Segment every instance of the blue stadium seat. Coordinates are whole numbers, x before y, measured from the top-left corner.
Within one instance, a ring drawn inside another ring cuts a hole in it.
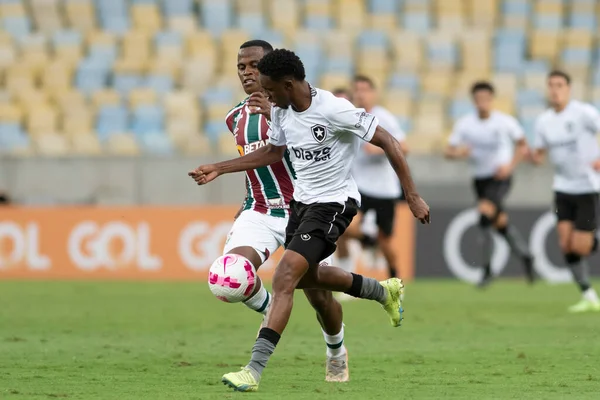
[[[238,17],[237,26],[241,29],[247,32],[253,36],[260,36],[266,25],[264,14],[260,13],[245,13],[243,14],[239,14]]]
[[[333,24],[331,18],[327,16],[315,15],[310,15],[305,18],[304,26],[309,29],[320,30],[327,30],[333,27]]]
[[[531,11],[531,1],[527,0],[505,0],[502,4],[502,14],[507,15],[516,15],[529,16]]]
[[[170,0],[162,2],[164,11],[167,16],[186,16],[191,14],[193,9],[193,0]]]
[[[5,31],[14,37],[19,38],[29,35],[31,31],[31,23],[27,17],[3,17],[2,20],[2,30]]]
[[[350,59],[343,57],[338,58],[330,58],[326,60],[325,64],[325,68],[323,72],[337,73],[340,74],[352,75],[354,71],[354,63]]]
[[[157,131],[155,132],[149,132],[141,136],[138,136],[137,138],[144,152],[149,154],[163,156],[172,155],[174,152],[174,147],[170,139],[164,132]]]
[[[153,89],[159,96],[165,95],[173,90],[174,86],[173,80],[170,76],[166,75],[151,75],[146,78],[145,85],[146,86]]]
[[[532,89],[526,89],[520,90],[517,94],[517,104],[518,108],[528,106],[541,105],[545,104],[545,99],[544,94],[539,91]]]
[[[164,110],[162,107],[154,105],[141,105],[136,108],[133,113],[133,117],[131,130],[138,138],[149,133],[164,132]]]
[[[204,126],[204,132],[210,140],[214,142],[218,139],[219,135],[223,133],[228,131],[227,127],[224,121],[220,120],[215,121],[208,121]]]
[[[531,73],[537,72],[540,73],[546,73],[550,71],[550,66],[547,60],[536,60],[528,60],[521,64],[522,72]]]
[[[412,131],[413,124],[412,119],[402,116],[397,116],[397,118],[403,131],[408,134]]]
[[[113,77],[112,85],[122,96],[126,96],[132,89],[142,86],[143,80],[141,76],[133,74],[115,74]]]
[[[368,10],[373,14],[396,14],[399,10],[399,2],[396,0],[370,0],[368,4]]]
[[[83,92],[88,95],[97,90],[106,86],[108,79],[108,69],[106,64],[93,59],[84,59],[79,63],[75,79],[76,87]]]
[[[494,66],[496,71],[503,72],[519,72],[523,65],[526,52],[526,45],[525,34],[523,31],[510,29],[497,29],[494,42]]]
[[[130,23],[128,18],[124,17],[115,17],[113,18],[106,18],[102,24],[103,29],[113,34],[122,35],[126,33],[130,30]]]
[[[161,32],[157,32],[155,36],[155,44],[157,47],[166,46],[182,46],[183,42],[182,36],[179,32],[171,31],[163,31]]]
[[[52,38],[54,45],[80,45],[82,42],[82,37],[81,32],[73,30],[61,30],[54,32]]]
[[[373,30],[365,30],[360,33],[358,39],[358,45],[362,47],[371,48],[386,48],[389,46],[389,42],[387,34],[385,32]]]
[[[201,96],[201,100],[206,103],[215,103],[234,104],[233,92],[230,88],[222,87],[214,87],[209,90],[205,91]]]
[[[459,98],[453,100],[451,104],[449,113],[452,120],[456,120],[473,111],[473,106],[470,99],[463,98]]]
[[[536,29],[556,30],[561,29],[563,25],[562,16],[558,15],[549,15],[537,14],[534,15],[533,24]]]
[[[573,28],[591,30],[595,31],[597,28],[597,22],[595,14],[582,14],[576,13],[578,14],[571,14],[569,18],[569,26]]]
[[[128,127],[128,115],[127,111],[124,107],[116,105],[106,105],[101,108],[98,114],[96,122],[96,130],[101,141],[107,140],[111,135],[126,132]]]
[[[94,44],[89,47],[88,54],[88,59],[93,60],[93,62],[101,64],[106,66],[107,68],[113,64],[117,57],[118,50],[116,46],[108,46],[104,45]]]
[[[594,87],[600,87],[600,68],[598,67],[596,67],[592,72],[592,82]]]
[[[9,152],[16,149],[26,147],[29,145],[29,138],[23,131],[18,123],[0,122],[0,153],[5,151]]]
[[[396,73],[391,76],[389,84],[390,84],[391,88],[405,90],[411,93],[413,97],[417,95],[419,91],[419,78],[416,74],[412,73]]]
[[[100,25],[109,32],[120,35],[126,33],[130,28],[130,23],[129,19],[128,6],[125,0],[94,0],[99,14]]]
[[[569,64],[573,64],[586,65],[591,63],[592,58],[592,54],[591,50],[585,49],[579,49],[569,48],[563,50],[562,55],[562,60]]]
[[[403,14],[403,26],[406,30],[415,32],[420,33],[427,33],[432,27],[432,22],[429,13],[409,13],[407,14]]]
[[[428,58],[430,63],[434,64],[439,62],[446,64],[450,63],[454,65],[456,64],[458,57],[458,50],[455,44],[451,42],[449,42],[442,45],[428,46],[427,51]]]
[[[227,29],[229,29],[232,25],[232,18],[233,10],[230,0],[222,0],[216,1],[206,0],[202,0],[200,4],[201,8],[200,15],[200,24],[206,29],[213,34],[219,36]]]
[[[284,47],[285,43],[285,39],[283,33],[279,31],[265,29],[267,30],[261,30],[260,35],[261,39],[266,41],[270,43],[274,48],[280,48]],[[301,58],[303,61],[305,59]]]

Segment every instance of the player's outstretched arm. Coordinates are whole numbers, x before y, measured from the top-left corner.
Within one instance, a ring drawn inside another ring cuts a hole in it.
[[[391,134],[384,129],[378,126],[370,143],[382,149],[385,153],[390,163],[394,169],[401,183],[408,204],[414,216],[423,223],[429,223],[430,220],[429,207],[418,194],[400,144]]]
[[[203,165],[188,173],[199,186],[210,182],[219,176],[224,174],[251,170],[270,165],[282,159],[285,151],[286,146],[276,146],[270,143],[255,151],[244,156],[214,164]]]
[[[529,153],[529,158],[532,163],[536,165],[540,165],[544,162],[546,153],[545,149],[541,148],[537,149],[531,149]]]
[[[468,157],[470,153],[470,149],[466,146],[458,146],[448,145],[444,150],[444,156],[448,159],[459,159],[466,158]]]

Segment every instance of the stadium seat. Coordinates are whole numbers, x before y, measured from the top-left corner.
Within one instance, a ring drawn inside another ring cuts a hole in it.
[[[413,13],[408,13],[403,15],[403,20],[402,25],[405,30],[410,31],[421,34],[425,34],[432,29],[432,24],[430,14],[423,12],[415,12]]]
[[[168,17],[179,16],[187,16],[192,14],[193,8],[193,0],[171,0],[162,2],[164,12]]]
[[[57,132],[58,124],[58,115],[55,109],[48,106],[44,106],[42,107],[37,107],[29,109],[26,119],[26,124],[27,130],[32,136],[36,136],[46,134],[51,134]]]
[[[133,116],[131,130],[138,138],[147,134],[164,133],[164,110],[160,107],[156,105],[143,104],[136,107],[133,112]]]
[[[189,137],[183,142],[178,145],[178,149],[184,154],[189,155],[213,155],[213,147],[208,137],[200,135],[194,135]]]
[[[365,0],[347,0],[341,1],[337,0],[334,5],[334,18],[337,22],[337,28],[346,31],[360,31],[366,24],[366,17]]]
[[[153,33],[159,30],[162,26],[162,18],[157,4],[147,4],[149,3],[141,4],[139,3],[131,5],[130,11],[133,25],[133,29],[142,32]]]
[[[22,130],[20,126],[17,122],[7,122],[3,120],[1,106],[0,107],[0,154],[13,155],[21,155],[19,154],[27,155],[31,152],[30,145],[30,139]]]
[[[395,68],[399,70],[411,70],[416,71],[424,64],[424,48],[422,43],[422,39],[418,34],[411,32],[401,32],[391,37],[392,41],[392,52],[394,56],[395,63]]]
[[[271,17],[270,22],[271,28],[282,32],[290,37],[298,30],[300,22],[299,2],[295,0],[267,0],[268,7],[267,5],[268,12]]]
[[[478,0],[469,0],[467,5],[468,15],[468,19],[472,27],[487,30],[496,25],[498,18],[499,0],[488,0],[484,1]]]
[[[135,109],[139,106],[144,105],[153,105],[157,104],[158,97],[156,92],[152,88],[144,87],[139,87],[141,88],[136,88],[130,91],[128,97],[130,109]]]
[[[166,26],[168,30],[172,31],[177,32],[185,36],[191,35],[197,31],[198,27],[197,22],[191,14],[190,15],[174,16],[168,18],[166,22]]]
[[[97,156],[102,154],[102,147],[96,135],[92,134],[78,134],[70,137],[71,154],[75,156]]]
[[[209,0],[200,0],[200,25],[216,36],[220,36],[221,34],[232,26],[233,16],[233,9],[231,0],[221,0],[217,1]]]
[[[117,105],[106,105],[101,107],[98,113],[96,121],[96,131],[100,140],[105,141],[115,134],[126,132],[128,127],[128,114],[126,109]]]
[[[23,117],[23,113],[22,109],[15,104],[11,103],[0,103],[0,124],[8,124],[9,128],[6,129],[10,130],[15,126],[19,127],[18,126]]]
[[[94,91],[102,89],[106,86],[108,79],[108,69],[105,64],[94,59],[84,59],[79,64],[77,69],[75,81],[77,88],[88,95]]]
[[[122,96],[126,96],[134,89],[141,87],[143,84],[143,77],[139,75],[131,74],[115,74],[113,77],[112,87]]]
[[[530,48],[531,57],[535,59],[543,59],[552,62],[556,59],[559,49],[559,31],[535,30],[531,33]]]
[[[235,141],[231,134],[227,132],[225,132],[218,136],[218,149],[220,153],[226,156],[235,157],[233,156],[239,155]]]
[[[140,150],[133,135],[126,133],[118,133],[113,135],[108,138],[106,145],[106,149],[108,153],[113,155],[120,156],[136,156],[140,154]]]
[[[88,32],[96,29],[96,18],[94,6],[91,0],[69,0],[64,3],[66,20],[69,26],[81,32]]]
[[[34,138],[35,149],[39,155],[44,156],[51,157],[55,157],[66,156],[70,151],[70,144],[66,137],[58,134],[51,133],[49,134],[45,134]]]
[[[155,155],[163,156],[172,155],[174,151],[174,147],[169,137],[163,132],[150,132],[141,136],[137,136],[141,149],[145,153]]]

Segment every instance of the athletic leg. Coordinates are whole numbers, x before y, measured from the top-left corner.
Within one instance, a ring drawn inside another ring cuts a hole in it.
[[[378,235],[378,244],[386,261],[389,276],[394,279],[397,275],[397,257],[396,250],[392,244],[392,238],[395,221],[395,216],[396,200],[388,199],[380,200],[377,210],[376,222],[379,230]]]
[[[527,279],[530,283],[534,283],[535,277],[533,266],[533,258],[530,253],[526,241],[518,230],[514,225],[510,225],[507,213],[501,210],[495,221],[495,226],[496,230],[507,242],[512,252],[518,256],[522,261]]]
[[[494,220],[497,210],[496,206],[489,200],[485,199],[480,199],[478,205],[478,209],[480,216],[479,225],[481,233],[480,239],[481,243],[482,264],[484,272],[482,279],[479,284],[480,287],[484,287],[488,285],[493,278],[491,267],[491,262],[493,247],[493,242],[492,229]]]
[[[572,230],[569,237],[569,252],[565,257],[573,276],[574,280],[578,286],[582,294],[582,300],[577,304],[571,307],[569,311],[573,312],[600,311],[600,301],[596,292],[591,285],[589,274],[589,266],[586,259],[597,248],[598,244],[595,234],[596,226],[596,214],[597,200],[595,195],[580,195],[573,197],[577,204],[576,215]]]

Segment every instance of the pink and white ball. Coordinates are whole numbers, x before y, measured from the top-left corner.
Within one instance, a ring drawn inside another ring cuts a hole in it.
[[[216,259],[210,267],[208,284],[211,291],[216,298],[225,302],[234,303],[243,301],[249,298],[254,290],[257,279],[255,269],[251,262],[245,257],[233,254],[227,254]]]

